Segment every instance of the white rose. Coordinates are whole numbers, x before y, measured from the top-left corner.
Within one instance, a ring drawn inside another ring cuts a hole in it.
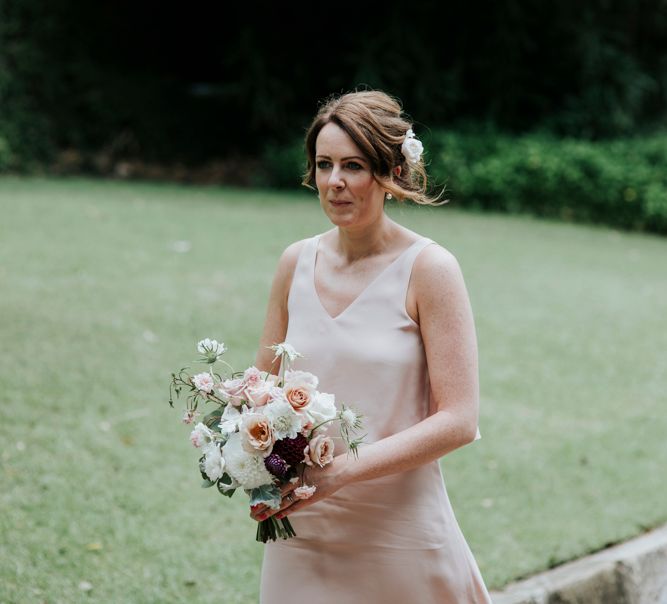
[[[214,482],[221,478],[225,469],[225,461],[221,453],[219,445],[213,444],[207,448],[203,464],[203,468],[204,472],[212,482]]]
[[[423,152],[423,145],[414,135],[412,129],[409,129],[407,133],[401,149],[403,154],[410,163],[417,163],[419,160]]]
[[[332,419],[336,416],[337,412],[335,405],[335,395],[332,394],[316,392],[316,393],[312,400],[310,405],[307,409],[307,413],[315,424],[318,424],[324,421]]]
[[[315,389],[317,388],[319,382],[317,376],[309,372],[298,370],[285,370],[285,383],[297,382],[308,385],[310,388]]]
[[[242,420],[242,413],[235,407],[230,404],[225,407],[225,408],[222,414],[219,426],[222,433],[229,434],[236,432],[239,427]]]

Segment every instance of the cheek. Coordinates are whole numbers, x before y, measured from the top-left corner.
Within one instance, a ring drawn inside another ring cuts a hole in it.
[[[315,180],[315,185],[319,192],[326,190],[326,179],[321,176],[316,175]]]

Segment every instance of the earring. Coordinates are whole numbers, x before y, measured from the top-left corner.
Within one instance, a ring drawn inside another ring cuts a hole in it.
[[[385,199],[389,200],[392,199],[392,194],[388,192],[387,192],[385,196]]]

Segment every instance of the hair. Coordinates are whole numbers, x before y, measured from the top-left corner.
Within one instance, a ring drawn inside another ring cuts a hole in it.
[[[307,167],[302,179],[302,185],[314,190],[316,163],[316,140],[322,128],[329,123],[334,123],[348,134],[369,161],[373,178],[400,202],[409,199],[420,205],[441,205],[450,201],[427,195],[428,180],[422,156],[417,163],[409,163],[403,155],[401,148],[407,132],[412,126],[402,109],[401,102],[396,98],[380,90],[364,90],[329,96],[323,101],[305,136],[305,148],[307,156]],[[397,166],[401,166],[401,173],[397,177],[392,171]]]

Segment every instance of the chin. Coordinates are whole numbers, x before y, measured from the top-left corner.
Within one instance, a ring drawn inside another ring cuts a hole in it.
[[[355,225],[356,223],[355,219],[352,217],[329,215],[328,214],[328,218],[333,225],[340,227],[346,227]]]

